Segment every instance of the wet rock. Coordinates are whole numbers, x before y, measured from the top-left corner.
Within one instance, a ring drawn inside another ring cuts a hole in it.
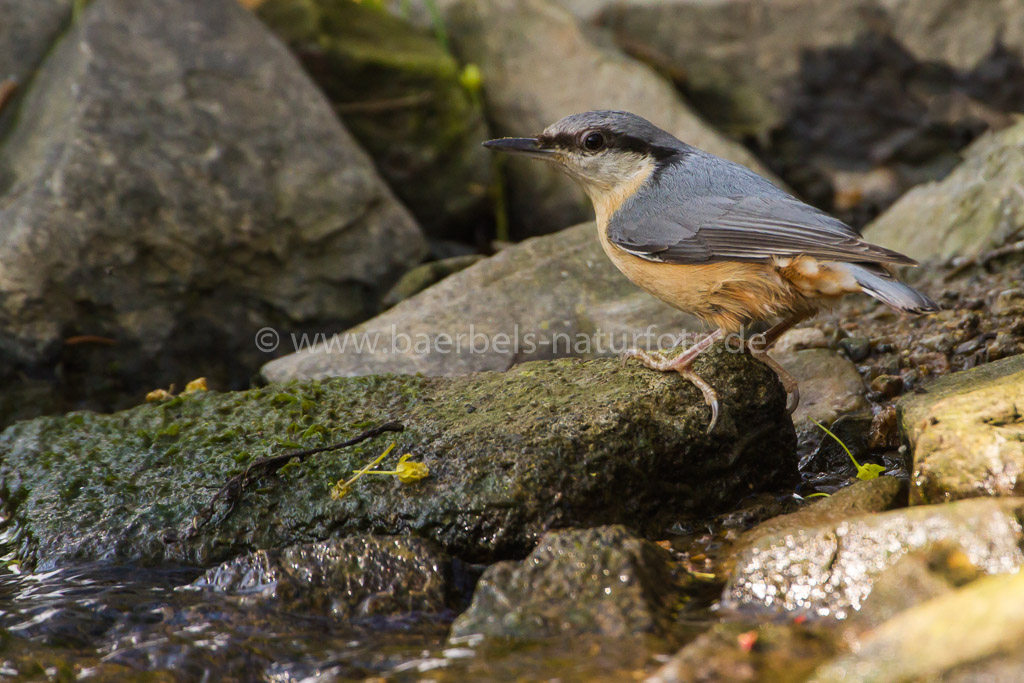
[[[899,403],[901,424],[912,449],[914,464],[911,497],[914,502],[929,503],[979,496],[1001,496],[1020,495],[1024,488],[1024,420],[1020,412],[1024,399],[1024,357],[1017,356],[944,377],[927,386],[927,393],[907,395]]]
[[[295,383],[235,393],[200,392],[110,415],[80,413],[19,423],[0,435],[0,489],[9,549],[30,566],[93,559],[207,565],[258,549],[273,549],[351,534],[413,534],[438,542],[446,552],[474,561],[523,556],[548,528],[630,523],[642,534],[662,534],[668,519],[720,509],[759,489],[792,485],[795,436],[784,408],[785,397],[771,370],[753,360],[717,347],[699,359],[695,368],[719,391],[723,406],[715,431],[707,433],[710,412],[697,389],[680,377],[613,360],[529,362],[506,372],[447,378],[390,375]],[[401,420],[407,431],[374,439],[352,448],[316,456],[255,479],[231,514],[188,538],[186,529],[223,483],[258,457],[338,442],[388,420]],[[406,486],[387,476],[364,477],[340,500],[331,499],[332,485],[371,461],[391,443],[428,467],[429,477]]]
[[[871,381],[870,389],[885,398],[891,399],[900,395],[904,389],[904,383],[902,377],[895,375],[888,375],[884,374],[876,377]]]
[[[843,521],[805,528],[799,528],[760,538],[738,556],[735,569],[724,591],[722,603],[726,609],[776,613],[782,612],[843,619],[860,610],[878,580],[907,554],[939,546],[962,553],[980,575],[1017,572],[1024,561],[1020,547],[1023,537],[1019,518],[1024,511],[1023,499],[961,501],[951,504],[918,507],[850,518]]]
[[[75,374],[67,393],[89,393],[84,384],[109,382],[132,392],[206,375],[214,386],[246,385],[253,367],[267,358],[252,341],[260,327],[337,326],[356,323],[377,311],[379,297],[426,249],[415,222],[376,175],[371,162],[341,126],[325,100],[284,49],[257,20],[232,0],[157,0],[143,4],[126,0],[97,0],[86,5],[69,34],[47,58],[18,109],[17,124],[5,140],[0,158],[0,222],[5,226],[0,261],[0,360],[4,365]]]
[[[1016,653],[1024,643],[1024,615],[1018,607],[1024,598],[1024,575],[1017,574],[1012,576],[995,576],[983,578],[957,591],[946,594],[907,610],[864,635],[859,641],[855,651],[820,667],[809,680],[821,683],[830,681],[985,680],[1012,680],[1019,676],[1020,668],[1010,669],[1014,674],[1009,678],[991,678],[984,675],[989,667],[1007,672],[1007,653]]]
[[[456,595],[451,558],[431,542],[408,536],[356,536],[275,550],[261,550],[237,558],[212,569],[191,585],[197,588],[243,596],[248,600],[273,601],[281,610],[347,619],[374,616],[389,616],[410,613],[438,613],[454,605]]]
[[[813,434],[819,430],[813,421],[829,425],[841,416],[867,409],[868,405],[864,397],[864,383],[852,362],[826,348],[790,349],[785,345],[772,351],[771,356],[783,366],[798,382],[800,393],[800,402],[792,417],[798,432]],[[786,337],[782,337],[780,344],[786,343]]]
[[[863,337],[849,337],[839,341],[840,348],[844,350],[850,360],[856,363],[864,361],[871,354],[871,344],[870,339]]]
[[[716,683],[720,681],[770,681],[782,683],[803,681],[819,664],[843,649],[835,636],[813,626],[742,622],[719,623],[682,649],[651,677],[645,679],[646,683]]]
[[[385,12],[347,0],[267,0],[258,7],[258,16],[289,46],[333,104],[348,129],[373,158],[379,172],[429,235],[473,242],[482,223],[491,221],[486,192],[491,182],[491,156],[479,143],[489,138],[478,95],[460,83],[461,67],[433,35]]]
[[[774,517],[760,524],[741,535],[733,545],[727,562],[730,567],[735,563],[736,558],[765,539],[775,539],[794,535],[805,529],[837,524],[851,518],[894,509],[906,505],[907,489],[906,483],[891,477],[880,477],[867,481],[857,481],[850,486],[840,489],[830,496],[814,500],[795,512]]]
[[[421,373],[429,375],[454,375],[485,370],[505,370],[522,361],[569,356],[588,358],[619,355],[629,348],[672,348],[683,330],[699,330],[697,321],[636,288],[615,268],[600,249],[593,222],[511,246],[404,301],[383,314],[324,343],[268,363],[261,372],[268,381],[384,373]]]
[[[593,109],[625,109],[641,115],[690,144],[747,165],[762,173],[769,173],[746,149],[720,136],[691,111],[671,85],[650,68],[627,57],[601,39],[583,30],[568,12],[542,0],[510,0],[506,2],[480,2],[464,0],[453,5],[445,16],[455,51],[463,61],[477,64],[482,72],[487,113],[497,135],[522,136],[541,132],[544,128],[565,115]],[[509,159],[505,166],[508,181],[510,218],[514,231],[520,235],[549,233],[590,217],[592,211],[582,191],[556,168],[522,159]]]
[[[949,176],[940,181],[924,184],[911,190],[884,214],[866,228],[864,234],[867,239],[918,258],[975,257],[1008,241],[1024,221],[1024,197],[1016,190],[1024,181],[1024,120],[1009,128],[983,137],[966,150],[964,159]]]
[[[567,635],[598,634],[618,638],[668,634],[681,599],[681,571],[667,551],[648,541],[635,537],[622,527],[613,526],[582,530],[566,530],[546,534],[527,558],[520,562],[501,562],[488,567],[478,583],[470,607],[452,624],[451,637],[455,639],[477,635],[524,640],[532,640]]]
[[[417,294],[447,277],[477,263],[485,257],[479,254],[468,254],[429,262],[416,267],[407,272],[384,297],[383,304],[389,307],[394,305]]]

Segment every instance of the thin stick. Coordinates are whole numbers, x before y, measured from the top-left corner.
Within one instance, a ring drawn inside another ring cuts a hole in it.
[[[249,464],[242,473],[230,478],[223,486],[219,488],[210,501],[193,519],[190,528],[184,535],[185,539],[193,537],[212,521],[218,502],[223,501],[227,506],[227,510],[219,521],[223,522],[231,515],[242,495],[251,475],[259,470],[268,473],[276,471],[290,462],[303,460],[310,456],[325,452],[346,448],[389,432],[401,432],[405,430],[402,424],[392,421],[373,428],[345,441],[331,445],[297,451],[261,458]]]

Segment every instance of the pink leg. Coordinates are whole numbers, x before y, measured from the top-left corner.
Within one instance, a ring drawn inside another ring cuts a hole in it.
[[[778,363],[768,355],[769,351],[784,333],[806,318],[806,315],[797,315],[776,324],[763,334],[763,340],[756,344],[752,343],[747,343],[747,349],[753,357],[767,365],[775,372],[787,393],[787,411],[791,414],[795,411],[799,404],[800,397],[798,383],[796,379]]]
[[[664,372],[675,371],[696,386],[701,392],[712,413],[707,432],[711,432],[716,424],[719,413],[719,402],[717,393],[712,386],[690,369],[696,358],[724,336],[723,330],[718,329],[703,338],[698,342],[674,358],[665,358],[645,350],[633,349],[626,352],[625,358],[635,358],[649,368]]]

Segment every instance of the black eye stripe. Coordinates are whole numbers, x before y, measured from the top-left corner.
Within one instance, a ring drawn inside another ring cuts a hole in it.
[[[677,150],[650,144],[640,138],[629,135],[613,133],[605,129],[593,129],[586,134],[599,133],[604,136],[604,144],[602,148],[615,149],[653,157],[659,160],[667,159],[677,154]],[[583,150],[588,151],[583,145],[580,136],[562,132],[552,135],[544,135],[540,137],[542,144],[566,150]]]

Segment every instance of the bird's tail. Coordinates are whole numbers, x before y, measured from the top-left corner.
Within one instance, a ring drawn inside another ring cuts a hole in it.
[[[849,264],[845,264],[864,292],[890,306],[900,311],[916,314],[938,311],[941,307],[927,296],[899,280],[887,270],[880,266],[873,264]]]

